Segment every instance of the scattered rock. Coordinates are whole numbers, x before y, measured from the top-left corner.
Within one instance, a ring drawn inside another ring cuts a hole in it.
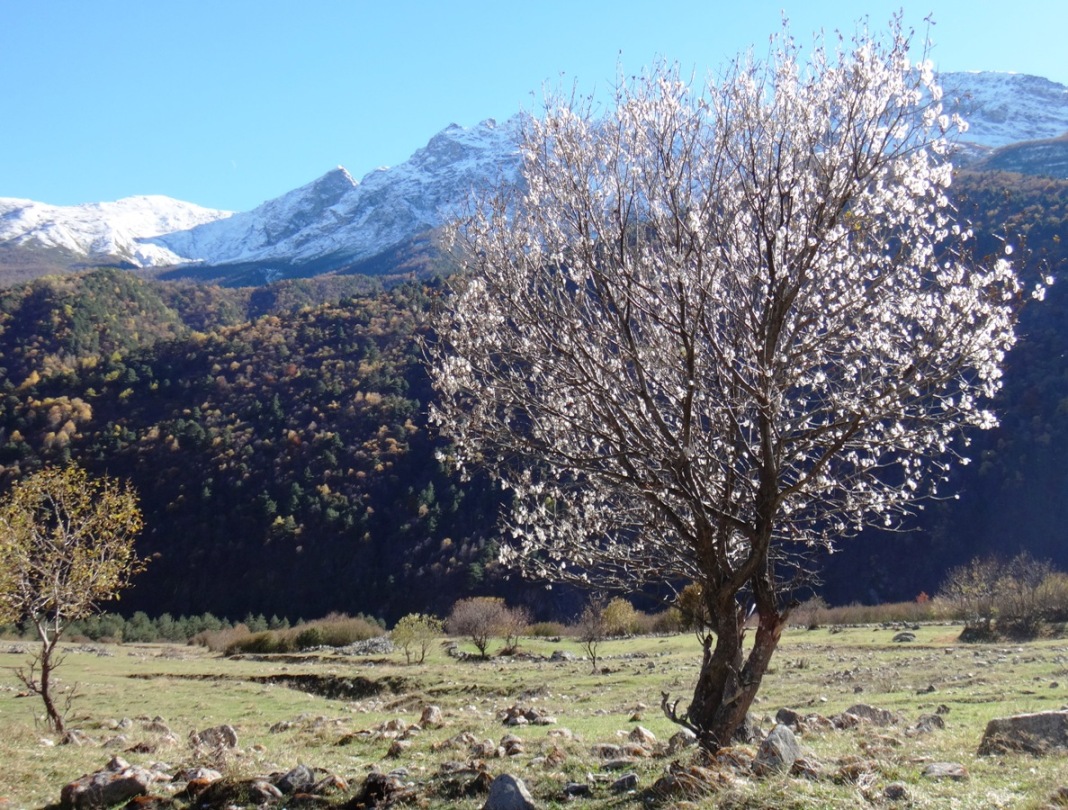
[[[920,716],[915,726],[905,732],[909,735],[916,736],[928,733],[945,728],[945,722],[940,714],[925,714]]]
[[[368,775],[357,794],[343,806],[343,810],[359,810],[400,802],[406,797],[411,796],[412,792],[405,788],[400,778],[395,773],[385,774],[378,772],[373,772]]]
[[[759,747],[753,767],[755,773],[759,775],[789,771],[801,754],[799,746],[793,733],[787,725],[777,724],[763,741]]]
[[[845,710],[844,714],[851,715],[880,727],[894,724],[898,719],[893,713],[888,710],[876,708],[866,704],[856,704]]]
[[[592,795],[592,791],[589,785],[584,783],[577,783],[573,782],[567,784],[564,788],[563,792],[566,799],[583,798],[587,798]]]
[[[489,794],[482,810],[535,810],[536,806],[530,793],[522,779],[506,774],[495,777],[491,784]]]
[[[905,785],[899,782],[894,782],[889,784],[883,789],[883,797],[892,802],[907,801],[909,798],[909,794]]]
[[[77,810],[93,808],[106,807],[126,801],[136,796],[147,795],[150,784],[170,778],[137,766],[132,766],[122,758],[114,757],[103,770],[83,776],[63,787],[61,791],[60,804],[63,808],[73,808]]]
[[[735,731],[732,740],[735,742],[746,744],[755,743],[762,737],[762,733],[757,723],[755,716],[751,713],[747,713],[744,720]]]
[[[631,741],[647,747],[655,746],[657,740],[654,734],[644,727],[639,725],[632,729],[627,738]]]
[[[686,748],[697,744],[697,736],[693,731],[683,728],[671,736],[668,741],[667,752],[670,755],[674,755]]]
[[[978,755],[988,755],[1005,753],[1010,751],[1030,753],[1036,755],[1044,755],[1056,750],[1068,750],[1068,711],[1063,710],[1019,715],[1010,717],[993,719],[988,723],[978,750]]]
[[[625,793],[636,789],[638,784],[638,775],[633,772],[629,772],[613,782],[610,789],[615,793]]]
[[[437,705],[428,705],[423,710],[420,717],[419,724],[422,728],[438,728],[444,724],[444,719],[442,711]]]
[[[922,774],[925,778],[936,779],[936,780],[947,779],[955,781],[964,781],[969,778],[969,774],[965,766],[959,763],[943,762],[936,762],[928,764]]]
[[[283,797],[281,790],[266,779],[261,778],[242,780],[223,779],[212,783],[197,795],[197,806],[224,808],[234,806],[262,805],[275,802]]]
[[[218,748],[216,749],[236,748],[238,744],[238,736],[236,730],[230,725],[221,725],[190,734],[190,744],[195,747]]]

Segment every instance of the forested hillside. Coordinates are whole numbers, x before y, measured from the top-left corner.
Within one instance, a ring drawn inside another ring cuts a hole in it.
[[[328,276],[244,290],[151,280],[115,269],[38,280],[0,293],[0,486],[43,464],[75,459],[92,471],[130,478],[141,495],[147,526],[138,548],[153,561],[120,605],[124,612],[311,617],[338,610],[395,618],[413,610],[443,613],[457,597],[474,593],[504,593],[529,602],[537,614],[572,618],[577,606],[554,591],[550,605],[537,585],[520,587],[495,563],[499,495],[481,478],[463,484],[436,460],[443,446],[426,424],[429,388],[417,342],[439,288],[408,283],[385,291],[362,276]],[[973,436],[972,463],[954,473],[959,498],[930,505],[917,519],[915,531],[891,536],[869,532],[826,561],[825,593],[832,602],[908,598],[937,587],[946,568],[990,549],[1012,555],[1021,547],[1068,567],[1068,530],[1059,513],[1068,496],[1068,331],[1068,280],[1051,286],[1045,301],[1028,306],[1021,323],[1022,340],[1009,359],[999,430]],[[976,222],[978,254],[1003,252],[1006,237],[1029,278],[1064,272],[1068,231],[1068,181],[984,172],[962,174],[955,186],[960,213]]]

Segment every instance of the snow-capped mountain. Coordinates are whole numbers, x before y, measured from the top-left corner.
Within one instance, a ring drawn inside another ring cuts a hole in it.
[[[497,182],[499,178],[514,179],[518,165],[517,142],[519,117],[499,124],[490,119],[468,130],[454,124],[438,134],[402,165],[373,171],[357,183],[341,166],[309,184],[244,213],[179,232],[162,234],[148,241],[170,252],[209,265],[277,262],[291,267],[331,257],[338,265],[364,260],[441,224],[459,210],[473,188]]]
[[[970,126],[961,139],[968,146],[993,149],[1020,142],[1055,138],[1068,132],[1068,87],[1041,77],[1013,73],[976,72],[942,74],[941,80],[947,105],[962,115]]]
[[[85,262],[127,263],[137,266],[178,266],[176,273],[239,283],[257,283],[286,275],[306,275],[362,265],[401,247],[448,220],[466,202],[472,189],[516,179],[518,168],[517,138],[521,121],[519,115],[500,124],[488,120],[470,128],[450,125],[399,166],[372,171],[358,182],[341,166],[310,183],[243,213],[216,211],[164,197],[132,197],[112,203],[62,207],[0,197],[0,249],[61,249]],[[960,112],[969,123],[957,161],[983,159],[979,167],[999,157],[1001,148],[1058,138],[1068,132],[1068,87],[1039,77],[999,73],[950,73],[941,75],[947,106]],[[1049,148],[1026,150],[1032,165],[1051,149],[1063,151],[1060,141]],[[1063,155],[1050,165],[1063,164]]]
[[[87,259],[118,259],[138,266],[175,264],[185,261],[183,256],[145,240],[158,235],[191,228],[231,216],[231,212],[211,209],[163,196],[134,196],[115,201],[62,207],[17,198],[0,198],[0,244],[46,248],[60,248]]]

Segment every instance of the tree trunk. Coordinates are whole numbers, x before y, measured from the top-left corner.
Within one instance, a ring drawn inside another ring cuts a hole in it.
[[[682,721],[695,731],[703,748],[712,752],[729,744],[736,731],[743,723],[761,684],[786,622],[786,614],[777,609],[769,581],[755,584],[758,620],[753,646],[746,657],[743,645],[747,615],[736,603],[734,593],[720,601],[715,619],[715,638],[706,638],[702,665],[692,701]]]
[[[61,733],[65,730],[62,716],[57,709],[51,696],[51,676],[53,668],[53,662],[52,657],[55,645],[46,641],[42,646],[40,661],[41,672],[40,677],[40,694],[45,706],[49,725],[56,731]]]

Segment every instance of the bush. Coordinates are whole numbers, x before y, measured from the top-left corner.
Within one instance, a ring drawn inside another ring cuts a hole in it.
[[[503,599],[492,597],[473,597],[460,600],[455,603],[446,622],[446,628],[451,635],[468,637],[474,644],[483,658],[487,657],[486,651],[491,638],[511,633],[514,620]]]
[[[616,637],[637,634],[640,630],[638,612],[629,601],[620,597],[615,597],[603,608],[603,619],[607,635]]]
[[[559,638],[571,634],[571,630],[561,622],[544,621],[530,624],[526,630],[527,637],[538,638]]]
[[[407,663],[411,665],[413,656],[418,651],[418,663],[422,664],[425,660],[425,655],[433,641],[443,632],[443,622],[435,617],[416,613],[407,615],[398,621],[391,634],[393,643],[404,651]]]

